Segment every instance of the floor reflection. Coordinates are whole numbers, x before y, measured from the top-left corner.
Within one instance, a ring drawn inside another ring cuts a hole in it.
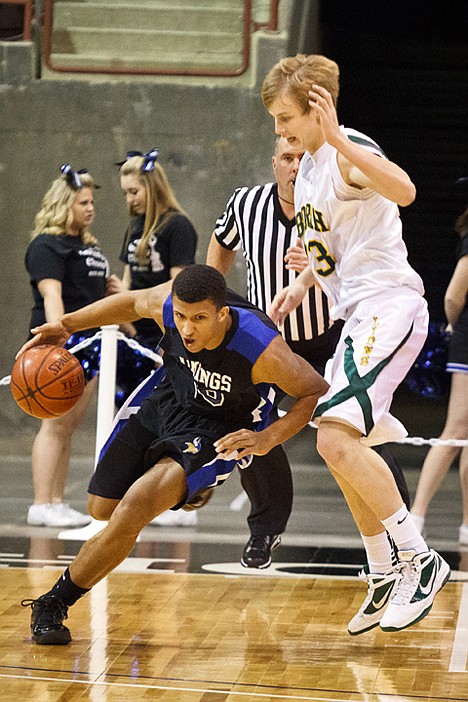
[[[354,578],[364,563],[364,550],[355,547],[343,548],[320,546],[282,546],[275,551],[270,568],[261,571],[243,568],[240,563],[242,548],[239,544],[202,542],[189,540],[164,541],[164,535],[158,532],[158,540],[145,540],[137,543],[126,561],[118,567],[117,572],[142,572],[146,571],[180,573],[224,573],[228,575],[325,577]],[[5,567],[52,568],[67,567],[82,546],[82,541],[60,540],[53,536],[41,535],[0,537],[0,564]],[[453,570],[452,580],[468,580],[468,546],[455,550],[439,550]]]

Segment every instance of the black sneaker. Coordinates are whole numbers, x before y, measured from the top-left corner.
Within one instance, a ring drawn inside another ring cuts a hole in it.
[[[44,595],[36,599],[26,599],[21,602],[21,606],[31,606],[32,611],[31,618],[31,627],[32,639],[36,644],[53,645],[63,645],[67,644],[72,640],[69,629],[63,625],[63,620],[67,618],[68,607],[57,596],[51,595]]]
[[[266,535],[264,536],[251,536],[244,549],[241,561],[242,566],[249,568],[267,568],[271,563],[271,551],[278,547],[281,543],[281,539],[280,535]]]

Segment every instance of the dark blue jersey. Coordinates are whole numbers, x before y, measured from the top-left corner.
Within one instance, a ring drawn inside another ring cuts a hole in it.
[[[165,379],[154,392],[148,402],[157,401],[158,394],[167,392],[170,385],[176,402],[181,408],[194,414],[212,418],[217,423],[227,424],[232,431],[242,427],[259,429],[268,424],[268,416],[275,397],[275,387],[266,383],[254,385],[251,377],[253,365],[279,332],[267,316],[241,298],[232,296],[237,301],[245,302],[246,307],[230,306],[232,324],[221,344],[214,349],[191,353],[184,346],[174,321],[171,296],[165,301],[163,316],[165,331],[161,344],[164,355]],[[149,407],[143,403],[142,408],[145,426],[151,422]]]

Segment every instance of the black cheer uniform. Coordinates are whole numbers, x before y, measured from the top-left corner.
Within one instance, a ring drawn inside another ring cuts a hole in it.
[[[197,243],[197,234],[189,219],[183,214],[172,212],[166,222],[156,234],[150,236],[148,244],[148,260],[143,263],[138,262],[135,251],[143,234],[145,215],[136,216],[132,221],[126,233],[120,254],[120,260],[130,266],[130,290],[146,289],[160,284],[170,280],[170,269],[176,267],[182,267],[195,263],[195,255]],[[161,331],[155,321],[147,318],[133,322],[140,342],[147,347],[156,348],[162,335]]]
[[[62,286],[62,299],[65,313],[73,312],[104,297],[106,289],[106,282],[109,275],[109,262],[99,246],[95,244],[84,244],[81,237],[66,234],[54,235],[42,233],[35,237],[28,246],[25,256],[25,264],[30,280],[34,302],[31,317],[30,328],[44,324],[46,321],[43,298],[38,289],[38,283],[46,278],[60,281]],[[76,356],[82,365],[87,381],[99,371],[99,358],[100,344],[96,343],[77,352]],[[80,341],[92,335],[94,330],[71,335],[64,347],[71,348]]]
[[[187,266],[194,263],[197,241],[197,234],[190,220],[184,215],[171,210],[167,215],[162,215],[166,220],[158,232],[149,238],[148,247],[148,259],[143,263],[139,263],[135,252],[143,234],[145,219],[144,214],[133,218],[125,235],[119,259],[130,267],[130,290],[146,289],[169,281],[171,268]],[[119,381],[119,387],[116,397],[116,403],[120,407],[133,391],[154,369],[154,363],[142,354],[128,347],[122,340],[119,344],[117,370]],[[133,323],[136,330],[136,340],[145,347],[156,351],[163,333],[153,319],[140,319]]]
[[[165,377],[108,446],[100,461],[90,483],[89,492],[108,498],[121,499],[133,483],[164,456],[171,456],[185,471],[188,488],[187,501],[202,488],[218,486],[225,480],[235,467],[249,470],[250,457],[239,460],[233,455],[226,456],[216,453],[212,443],[226,434],[241,428],[260,430],[269,423],[269,412],[275,400],[275,387],[266,383],[254,385],[251,378],[252,368],[261,354],[278,334],[275,325],[259,310],[252,308],[230,307],[232,324],[218,348],[192,353],[186,350],[174,323],[172,301],[170,296],[164,304],[164,318],[165,334],[160,344],[164,354]]]
[[[37,326],[45,323],[44,301],[38,289],[38,283],[44,279],[52,279],[60,281],[62,285],[62,298],[66,314],[75,311],[103,297],[106,289],[106,281],[109,275],[109,263],[98,245],[85,245],[79,236],[40,234],[33,239],[29,245],[25,255],[25,265],[30,278],[34,302],[31,319],[31,326]]]

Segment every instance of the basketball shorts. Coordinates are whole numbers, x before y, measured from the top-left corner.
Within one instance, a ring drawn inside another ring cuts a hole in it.
[[[449,342],[448,358],[446,370],[451,373],[468,373],[468,311],[464,310],[457,321]]]
[[[357,429],[362,435],[362,442],[371,446],[402,439],[407,435],[405,427],[389,412],[395,390],[403,380],[414,362],[425,341],[428,325],[427,302],[415,291],[401,288],[383,293],[358,303],[343,328],[335,354],[328,367],[326,376],[330,383],[329,390],[319,401],[314,414],[314,422],[319,425],[324,417],[345,423]]]
[[[108,499],[121,499],[133,484],[163,457],[170,457],[182,467],[186,476],[188,490],[185,502],[189,501],[199,490],[209,487],[216,487],[223,483],[236,467],[244,468],[252,461],[245,458],[239,461],[235,455],[227,456],[216,453],[213,442],[233,430],[228,427],[218,424],[214,432],[207,430],[207,418],[201,416],[198,427],[195,416],[184,429],[183,410],[179,410],[182,422],[169,433],[160,429],[163,425],[150,430],[141,423],[141,411],[130,416],[127,422],[109,445],[100,460],[90,482],[88,492]],[[176,506],[181,507],[184,503]]]

